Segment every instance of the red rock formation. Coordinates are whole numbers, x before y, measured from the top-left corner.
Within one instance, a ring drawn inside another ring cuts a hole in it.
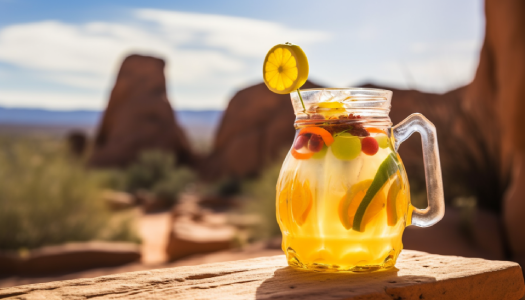
[[[281,95],[272,92],[262,83],[247,88],[238,92],[231,100],[224,114],[216,136],[212,152],[203,164],[202,174],[205,179],[211,180],[226,177],[240,178],[257,174],[262,168],[270,163],[275,162],[278,157],[291,146],[295,132],[293,125],[295,118],[289,94]],[[302,88],[315,88],[320,86],[311,82],[307,81]]]
[[[106,110],[96,136],[94,148],[89,161],[90,166],[105,167],[124,166],[133,161],[141,151],[148,149],[159,149],[174,153],[179,163],[193,165],[194,159],[188,141],[175,119],[172,108],[167,98],[164,71],[164,61],[160,59],[146,56],[132,55],[126,58],[122,64]]]
[[[231,248],[234,246],[234,240],[238,232],[236,228],[228,223],[228,220],[225,214],[217,214],[200,206],[196,197],[186,196],[179,204],[174,207],[171,214],[170,229],[166,251],[169,260],[176,260],[191,255],[214,252]]]
[[[522,131],[523,114],[525,114],[525,36],[523,32],[525,25],[525,2],[518,0],[487,0],[485,5],[486,13],[486,35],[481,52],[479,65],[473,82],[465,87],[440,96],[414,92],[402,92],[394,90],[393,107],[391,116],[394,123],[411,112],[419,111],[426,115],[437,126],[445,183],[446,193],[458,195],[471,193],[476,196],[479,205],[501,214],[505,225],[504,242],[506,259],[512,258],[521,263],[525,263],[525,217],[525,135]],[[411,139],[402,145],[400,151],[408,169],[415,166],[422,171],[422,166],[417,166],[418,162],[422,162],[417,139]],[[451,187],[467,187],[466,191],[450,191]],[[423,178],[421,172],[416,178]]]
[[[510,173],[510,185],[505,194],[505,198],[503,202],[503,214],[512,258],[522,264],[525,263],[525,209],[525,134],[522,130],[525,110],[525,36],[525,2],[520,0],[487,0],[485,5],[486,21],[486,32],[485,39],[481,53],[479,66],[474,80],[467,90],[465,100],[465,107],[479,115],[479,125],[481,130],[494,127],[498,128],[498,134],[494,140],[494,145],[500,149],[500,154],[503,160],[502,171]]]
[[[30,251],[28,255],[23,257],[13,254],[12,255],[0,254],[0,263],[2,263],[0,270],[0,274],[13,276],[17,275],[26,276],[38,276],[82,271],[86,269],[117,266],[139,261],[141,257],[140,249],[139,245],[130,243],[104,242],[83,242],[79,243],[69,243],[60,245],[48,246],[43,247]]]
[[[395,125],[411,114],[418,112],[426,116],[437,128],[438,138],[445,190],[445,198],[449,202],[456,197],[475,196],[480,207],[496,212],[501,210],[501,199],[508,184],[508,179],[501,167],[506,162],[502,159],[499,139],[499,126],[485,120],[490,119],[487,109],[482,115],[465,107],[465,93],[468,87],[464,87],[442,94],[427,93],[414,90],[403,90],[387,87],[367,84],[363,87],[387,89],[393,91],[392,108],[389,116]],[[424,190],[425,186],[423,160],[420,140],[416,135],[403,143],[399,151],[408,173],[411,183],[416,190]],[[489,106],[479,104],[484,109]]]

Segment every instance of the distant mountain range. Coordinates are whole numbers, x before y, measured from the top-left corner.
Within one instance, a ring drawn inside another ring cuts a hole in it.
[[[96,126],[98,123],[102,115],[102,111],[88,110],[61,111],[38,109],[14,108],[4,108],[0,107],[0,124],[19,125],[42,125],[61,126],[65,125],[88,126]]]
[[[98,125],[102,117],[103,111],[89,110],[72,110],[68,111],[22,108],[6,108],[0,107],[0,126],[17,127],[28,127],[51,128],[55,127],[68,128],[85,128],[91,131]],[[212,136],[220,121],[223,111],[221,110],[179,110],[174,112],[180,125],[185,128],[190,136],[203,135],[207,138]]]

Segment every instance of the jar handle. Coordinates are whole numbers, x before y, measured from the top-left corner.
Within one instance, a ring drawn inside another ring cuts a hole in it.
[[[397,153],[400,144],[411,136],[415,132],[420,133],[422,142],[424,165],[428,203],[428,207],[424,209],[419,209],[410,204],[408,224],[415,225],[421,227],[428,227],[434,225],[443,218],[445,210],[442,176],[436,130],[435,125],[420,113],[414,113],[392,128],[392,132],[394,137],[394,148]]]

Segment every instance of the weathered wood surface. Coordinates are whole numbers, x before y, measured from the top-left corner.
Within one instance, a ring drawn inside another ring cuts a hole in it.
[[[295,270],[287,266],[284,256],[278,256],[195,266],[126,273],[95,278],[53,282],[0,289],[0,298],[15,299],[91,299],[114,298],[137,299],[339,299],[512,299],[519,299],[525,293],[525,287],[520,266],[514,262],[490,261],[481,259],[434,255],[416,251],[404,250],[394,270],[363,274],[325,274]]]

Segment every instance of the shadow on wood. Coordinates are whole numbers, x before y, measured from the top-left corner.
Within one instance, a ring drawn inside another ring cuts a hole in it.
[[[290,267],[286,267],[275,270],[273,277],[264,281],[257,290],[256,295],[256,299],[288,299],[292,298],[309,299],[320,299],[329,294],[331,298],[340,299],[351,299],[365,295],[370,299],[396,299],[397,294],[393,291],[390,298],[388,290],[394,289],[408,285],[419,285],[430,282],[435,282],[437,278],[429,276],[410,275],[398,276],[398,269],[396,268],[384,271],[369,273],[319,273],[315,272],[298,270]],[[384,286],[385,292],[379,292],[380,288]]]

